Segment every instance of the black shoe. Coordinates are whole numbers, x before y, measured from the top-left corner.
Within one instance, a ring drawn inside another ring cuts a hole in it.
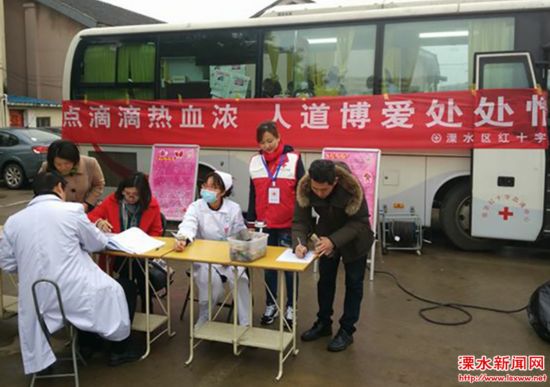
[[[46,368],[36,373],[36,376],[44,376],[53,374],[53,364]]]
[[[345,350],[349,345],[353,343],[353,337],[344,330],[340,329],[335,337],[330,342],[327,347],[328,351],[337,352]]]
[[[87,346],[80,345],[80,347],[78,351],[83,360],[87,362],[88,361],[91,359],[96,351],[96,348],[89,346],[85,345]]]
[[[108,366],[115,367],[122,364],[139,360],[143,354],[143,353],[133,350],[129,350],[119,353],[111,352],[109,357]]]
[[[333,333],[330,325],[323,324],[318,321],[314,323],[312,328],[302,334],[301,337],[302,341],[313,341],[318,339],[322,337],[329,336]]]

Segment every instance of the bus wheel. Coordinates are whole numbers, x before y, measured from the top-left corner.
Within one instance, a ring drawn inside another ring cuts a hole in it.
[[[448,191],[443,199],[440,211],[440,220],[442,229],[449,240],[457,247],[463,250],[470,251],[484,251],[494,249],[496,246],[493,240],[480,239],[470,236],[470,219],[471,191],[470,184],[464,183],[456,186]]]

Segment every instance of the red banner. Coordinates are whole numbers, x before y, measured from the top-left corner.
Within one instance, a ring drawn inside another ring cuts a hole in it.
[[[387,149],[441,149],[502,147],[507,148],[546,148],[548,143],[546,126],[547,108],[547,96],[532,89],[500,89],[492,90],[391,95],[299,98],[239,99],[216,99],[137,101],[63,101],[63,137],[79,143],[150,145],[157,143],[197,144],[203,147],[240,148],[256,148],[255,130],[260,122],[268,120],[276,121],[285,142],[298,148],[347,147],[369,147]]]

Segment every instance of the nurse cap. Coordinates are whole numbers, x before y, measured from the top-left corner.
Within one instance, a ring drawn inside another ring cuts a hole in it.
[[[219,175],[223,182],[225,187],[225,191],[228,191],[233,185],[233,179],[231,174],[221,171],[217,170],[216,169],[215,173]]]

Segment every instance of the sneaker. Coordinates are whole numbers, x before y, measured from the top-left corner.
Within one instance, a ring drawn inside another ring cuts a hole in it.
[[[287,322],[290,328],[292,328],[293,324],[294,316],[294,311],[292,306],[287,306],[285,313],[285,319]]]
[[[261,324],[264,325],[271,325],[274,321],[275,319],[278,315],[278,310],[276,305],[274,304],[270,304],[272,305],[267,305],[264,313],[261,319]]]

